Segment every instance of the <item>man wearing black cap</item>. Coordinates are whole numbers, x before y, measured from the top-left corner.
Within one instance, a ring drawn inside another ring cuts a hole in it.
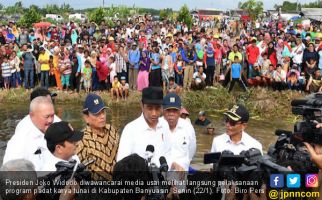
[[[39,171],[45,171],[49,172],[56,171],[56,167],[55,166],[58,162],[63,161],[67,162],[71,160],[76,160],[79,164],[79,159],[76,153],[76,143],[83,139],[84,133],[75,131],[71,125],[68,122],[63,121],[57,122],[50,125],[45,134],[45,138],[47,142],[47,146],[49,151],[45,155],[45,159],[46,161],[44,166]]]
[[[151,162],[159,166],[159,160],[160,156],[165,156],[168,150],[168,136],[166,131],[159,119],[161,115],[162,111],[163,96],[163,92],[161,87],[149,87],[143,89],[142,94],[142,101],[141,106],[142,112],[141,116],[133,121],[126,125],[122,133],[117,157],[117,162],[125,157],[135,153],[144,158],[146,157],[146,147],[149,145],[153,145],[155,150],[154,155]]]
[[[169,139],[171,148],[170,155],[168,155],[171,160],[167,161],[169,165],[170,169],[178,171],[188,171],[190,163],[196,151],[196,142],[195,131],[192,125],[188,122],[180,117],[181,104],[181,100],[179,96],[175,93],[170,93],[164,97],[163,102],[163,113],[164,119],[160,120],[165,123],[164,128],[168,129],[169,135]]]
[[[259,142],[244,131],[247,125],[249,118],[249,112],[244,106],[240,105],[234,105],[231,109],[224,113],[225,117],[226,133],[214,138],[212,145],[211,152],[221,152],[225,150],[232,151],[236,156],[242,151],[247,150],[251,148],[258,148],[262,153],[262,146]]]
[[[77,148],[77,154],[82,162],[88,161],[93,159],[96,162],[89,167],[93,174],[93,179],[98,180],[111,180],[111,176],[113,168],[116,162],[116,156],[118,148],[119,139],[119,135],[116,129],[111,125],[106,123],[106,107],[101,97],[95,94],[91,93],[86,96],[83,108],[83,115],[84,119],[87,124],[86,128],[84,130],[84,136],[83,140],[78,143]]]

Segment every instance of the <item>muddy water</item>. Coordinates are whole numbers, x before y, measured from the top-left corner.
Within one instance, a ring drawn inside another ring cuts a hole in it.
[[[17,123],[28,113],[28,105],[15,104],[7,105],[2,104],[0,107],[0,162],[2,162],[3,155],[5,150],[5,146],[7,142],[13,134]],[[291,130],[292,125],[285,122],[282,120],[274,120],[266,119],[268,120],[259,121],[251,120],[246,130],[249,133],[259,140],[263,145],[264,152],[267,151],[269,145],[275,142],[277,137],[274,134],[275,129],[284,129]],[[107,115],[108,122],[110,122],[121,131],[127,123],[138,117],[141,114],[139,105],[133,107],[129,106],[115,107],[111,107]],[[81,111],[82,105],[80,104],[76,105],[72,104],[59,104],[55,106],[56,108],[56,114],[62,119],[69,122],[77,129],[83,128],[84,124]],[[193,166],[200,169],[207,167],[202,164],[203,160],[203,155],[211,149],[212,140],[214,136],[205,134],[203,133],[203,129],[195,126],[197,139],[197,152],[192,162]],[[224,124],[221,116],[212,115],[209,110],[209,119],[215,123],[216,127],[216,135],[223,133],[225,130]],[[190,111],[191,121],[193,122],[197,116],[198,110]]]

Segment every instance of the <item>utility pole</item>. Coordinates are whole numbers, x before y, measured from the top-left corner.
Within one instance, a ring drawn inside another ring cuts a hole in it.
[[[105,8],[105,0],[103,0],[103,8]]]

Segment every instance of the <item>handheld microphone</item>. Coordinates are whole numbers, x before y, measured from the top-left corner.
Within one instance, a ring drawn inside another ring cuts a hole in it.
[[[148,164],[148,166],[150,166],[152,157],[154,156],[154,150],[155,150],[153,145],[147,145],[145,155],[145,159],[147,160]]]
[[[160,164],[160,172],[167,172],[169,168],[166,160],[164,156],[162,156],[159,158]]]

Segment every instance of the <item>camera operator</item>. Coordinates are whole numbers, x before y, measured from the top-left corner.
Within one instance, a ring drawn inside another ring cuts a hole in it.
[[[321,171],[322,169],[322,145],[320,144],[314,144],[313,146],[310,144],[306,142],[304,142],[305,146],[306,146],[311,158],[312,162],[314,162]],[[322,123],[318,123],[316,126],[316,128],[320,128],[322,127]]]
[[[44,167],[40,170],[50,172],[56,171],[56,164],[61,161],[66,161],[75,160],[79,163],[80,162],[78,157],[76,154],[76,143],[83,139],[83,133],[75,131],[69,123],[64,121],[60,121],[62,122],[57,122],[50,125],[45,134],[45,138],[47,142],[47,146],[50,152],[46,153],[45,159],[46,161]]]
[[[244,106],[240,105],[234,105],[231,109],[224,113],[225,117],[226,133],[214,138],[212,145],[211,152],[221,152],[225,150],[228,150],[232,152],[237,156],[241,151],[251,149],[249,148],[254,148],[259,149],[262,153],[262,146],[259,142],[244,131],[247,126],[247,123],[249,119],[249,112]]]
[[[28,200],[35,200],[37,197],[37,193],[34,192],[37,187],[37,175],[34,166],[30,161],[23,159],[14,159],[16,160],[11,160],[5,163],[0,169],[0,199],[5,200],[21,200],[19,199]],[[65,192],[67,193],[63,193],[59,196],[59,200],[74,200],[76,196],[72,193]],[[74,186],[73,185],[69,185],[64,188],[66,190],[73,190]],[[18,194],[14,192],[7,192],[7,191],[11,190],[18,191],[23,191]],[[10,184],[10,182],[22,183],[25,182],[25,184]],[[8,184],[8,180],[10,181]]]

